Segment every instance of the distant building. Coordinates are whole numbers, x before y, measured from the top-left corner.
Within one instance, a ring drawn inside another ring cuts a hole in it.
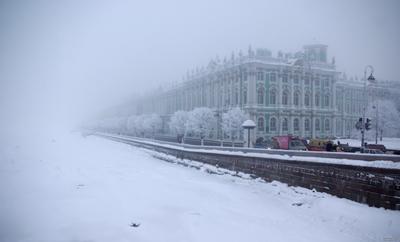
[[[185,110],[189,111],[197,107],[208,107],[215,110],[216,117],[220,119],[222,113],[233,107],[241,107],[257,125],[254,138],[259,137],[267,138],[278,135],[291,134],[309,138],[322,137],[342,137],[349,136],[351,131],[362,112],[363,92],[363,81],[349,81],[335,69],[335,60],[328,62],[327,45],[305,45],[304,50],[294,54],[278,52],[277,57],[273,57],[268,49],[258,49],[254,51],[249,47],[247,55],[241,53],[237,56],[232,55],[229,60],[211,60],[208,66],[188,73],[183,83],[166,90],[160,90],[138,102],[137,113],[158,113],[166,119],[177,110]],[[216,123],[215,131],[213,138],[218,139],[222,137],[220,125]],[[384,93],[388,90],[382,86],[376,89]]]

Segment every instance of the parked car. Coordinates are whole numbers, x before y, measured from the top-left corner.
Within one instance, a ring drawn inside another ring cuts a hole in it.
[[[257,138],[256,143],[254,145],[255,148],[264,148],[264,149],[272,147],[272,143],[271,140],[266,140],[262,137],[258,137],[260,138]]]
[[[289,135],[285,136],[276,136],[272,138],[273,144],[273,148],[277,149],[296,150],[307,150],[306,144],[307,144],[305,140],[295,136]]]
[[[319,139],[311,139],[308,145],[308,150],[313,151],[327,151],[327,147],[329,143],[330,143],[332,147],[333,143],[331,140]]]
[[[385,146],[381,144],[367,144],[367,148],[370,149],[383,151],[381,152],[386,153],[386,151],[387,151]]]
[[[363,153],[372,154],[384,154],[384,152],[378,149],[371,149],[368,148],[364,149]]]

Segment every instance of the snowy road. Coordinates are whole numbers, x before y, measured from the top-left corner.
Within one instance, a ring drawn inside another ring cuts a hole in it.
[[[10,140],[0,147],[0,242],[17,241],[51,242],[62,241],[175,241],[281,241],[400,241],[400,212],[374,208],[346,200],[300,188],[290,188],[278,182],[268,183],[224,175],[212,175],[200,170],[189,168],[155,159],[150,152],[96,137],[84,138],[77,134],[69,134],[61,136],[39,137],[34,140]],[[131,227],[130,223],[139,223],[140,227]]]

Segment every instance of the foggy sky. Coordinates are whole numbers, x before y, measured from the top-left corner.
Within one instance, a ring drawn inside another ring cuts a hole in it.
[[[349,75],[362,76],[365,65],[369,64],[375,66],[375,74],[378,79],[400,80],[399,66],[400,48],[399,10],[400,2],[395,0],[375,1],[370,0],[338,1],[297,0],[223,1],[208,0],[196,1],[32,1],[10,1],[0,1],[0,105],[2,116],[0,123],[3,128],[12,126],[25,127],[25,123],[42,125],[46,123],[74,122],[115,104],[127,98],[164,83],[180,81],[188,69],[207,65],[209,60],[217,55],[222,58],[240,50],[246,51],[249,45],[268,48],[276,55],[277,51],[299,51],[304,44],[319,42],[328,45],[329,60],[335,55],[338,71],[345,71]]]

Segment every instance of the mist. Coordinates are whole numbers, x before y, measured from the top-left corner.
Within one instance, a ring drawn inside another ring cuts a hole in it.
[[[123,0],[1,0],[0,8],[0,241],[65,242],[80,241],[266,241],[376,241],[400,241],[400,155],[400,74],[399,70],[400,45],[400,0],[203,0],[199,1]],[[294,53],[302,51],[305,44],[309,46],[294,59],[290,56],[275,58],[280,51]],[[368,64],[374,67],[368,70],[370,89],[360,81]],[[130,105],[140,111],[120,115],[119,108]],[[182,88],[163,93],[168,87],[183,82]],[[209,62],[217,57],[222,61],[226,56],[231,62]],[[197,76],[192,70],[208,67]]]
[[[157,87],[180,81],[187,71],[202,66],[206,66],[211,58],[229,56],[233,52],[246,51],[248,46],[268,48],[275,54],[279,51],[300,51],[303,45],[316,42],[328,45],[328,58],[336,57],[337,71],[361,77],[365,65],[370,64],[375,67],[375,74],[379,79],[400,80],[400,75],[397,70],[399,53],[400,33],[398,12],[400,5],[398,1],[315,1],[309,0],[293,1],[205,1],[26,1],[1,1],[0,7],[0,106],[2,111],[1,126],[3,130],[43,130],[59,126],[70,128],[112,106],[122,103]]]

